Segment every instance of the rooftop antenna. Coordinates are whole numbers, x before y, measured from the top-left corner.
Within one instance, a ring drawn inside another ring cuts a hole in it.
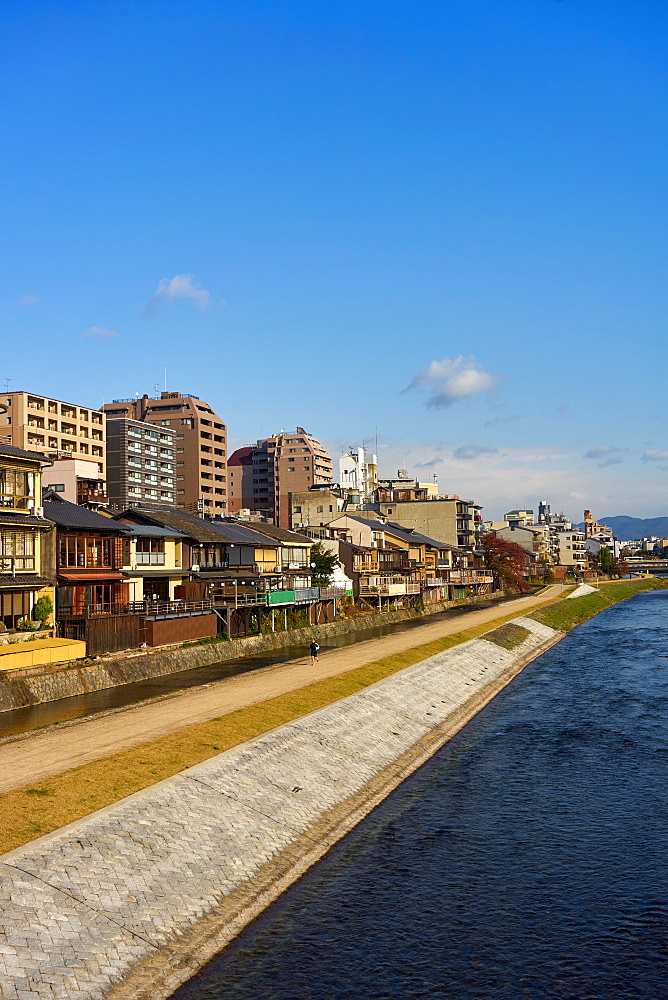
[[[159,383],[155,383],[154,386],[155,399],[159,398]]]
[[[5,392],[9,392],[10,390],[11,378],[6,378],[4,379],[5,385]]]

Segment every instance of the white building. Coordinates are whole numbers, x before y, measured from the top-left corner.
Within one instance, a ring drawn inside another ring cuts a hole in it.
[[[359,447],[342,455],[339,459],[339,482],[342,488],[359,492],[361,500],[370,499],[378,484],[378,471],[377,456],[373,454],[367,454],[364,447]]]

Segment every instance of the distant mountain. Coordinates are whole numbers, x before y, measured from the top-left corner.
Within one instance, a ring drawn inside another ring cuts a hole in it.
[[[599,519],[600,523],[610,526],[615,537],[622,541],[654,536],[663,538],[668,537],[668,516],[642,519],[623,515],[617,516],[607,516]],[[584,522],[578,526],[584,531]]]

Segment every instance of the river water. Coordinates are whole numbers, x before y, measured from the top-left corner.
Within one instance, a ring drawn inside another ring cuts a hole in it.
[[[174,995],[174,1000],[501,1000],[657,1000],[668,993],[668,592],[641,594],[598,615],[533,663],[455,738],[393,794],[199,975]]]

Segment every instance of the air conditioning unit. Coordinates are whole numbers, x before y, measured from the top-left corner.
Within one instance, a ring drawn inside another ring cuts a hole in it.
[[[191,571],[194,572],[198,572],[200,571],[200,567],[199,564],[193,564],[191,567]]]

